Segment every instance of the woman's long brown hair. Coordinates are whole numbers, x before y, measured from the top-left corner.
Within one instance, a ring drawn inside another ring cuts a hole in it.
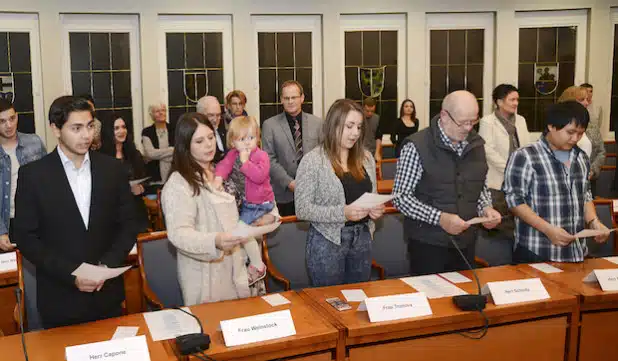
[[[349,151],[347,166],[348,170],[356,180],[361,180],[366,177],[363,165],[365,157],[365,153],[363,144],[365,135],[365,124],[363,111],[359,104],[349,99],[340,99],[335,101],[328,111],[326,118],[323,124],[322,135],[324,150],[332,165],[336,175],[341,179],[345,172],[340,160],[341,140],[344,124],[349,113],[354,112],[358,112],[363,119],[360,137]]]
[[[183,114],[178,120],[175,131],[175,140],[172,164],[170,174],[176,171],[187,181],[193,190],[193,195],[196,196],[200,194],[200,188],[205,184],[204,177],[204,171],[201,165],[197,163],[191,154],[191,140],[199,124],[205,125],[214,132],[214,127],[203,114],[195,112]]]

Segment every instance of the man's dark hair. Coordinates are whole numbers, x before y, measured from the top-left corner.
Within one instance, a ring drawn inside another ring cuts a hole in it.
[[[554,127],[558,130],[560,130],[572,122],[577,126],[586,129],[589,122],[589,114],[586,108],[576,101],[566,101],[566,102],[554,104],[547,108],[546,119],[547,127],[550,125]],[[546,127],[545,134],[549,131]]]
[[[94,119],[94,114],[90,105],[87,100],[81,97],[67,96],[61,96],[53,101],[49,111],[49,120],[50,124],[54,124],[59,130],[63,127],[72,112],[88,111]]]
[[[3,98],[0,98],[0,113],[6,111],[10,109],[15,109],[13,103]]]
[[[593,89],[593,86],[589,83],[582,83],[580,86],[580,87],[589,89]]]
[[[78,97],[85,99],[90,102],[94,105],[96,106],[94,99],[91,94],[86,93],[86,94],[79,95]]]
[[[501,84],[497,86],[496,87],[492,93],[493,102],[497,105],[497,101],[500,100],[504,100],[510,93],[514,92],[518,92],[518,89],[514,86],[510,84]]]
[[[371,97],[366,97],[365,99],[364,97],[363,104],[365,106],[372,107],[377,105],[375,98]]]

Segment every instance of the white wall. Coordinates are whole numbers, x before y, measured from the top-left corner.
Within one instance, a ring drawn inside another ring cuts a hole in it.
[[[587,73],[586,80],[595,86],[595,102],[604,108],[603,130],[607,133],[609,129],[609,114],[611,83],[612,40],[613,30],[610,13],[611,6],[618,6],[618,0],[543,0],[534,4],[529,0],[443,0],[439,1],[409,0],[234,0],[226,1],[190,0],[0,0],[0,8],[4,12],[31,12],[39,14],[42,67],[45,110],[63,91],[60,13],[138,14],[140,23],[143,114],[147,114],[147,104],[159,100],[160,87],[157,33],[158,28],[157,19],[158,14],[231,14],[233,23],[234,65],[235,88],[249,90],[257,85],[255,57],[246,53],[252,49],[251,15],[264,14],[318,14],[322,16],[323,52],[323,97],[325,112],[333,100],[343,96],[340,72],[342,39],[340,38],[339,23],[340,14],[400,13],[406,15],[408,28],[407,33],[407,97],[417,100],[419,119],[427,118],[428,106],[423,100],[426,96],[426,45],[425,14],[429,12],[496,12],[496,43],[494,83],[513,82],[517,72],[518,47],[515,43],[516,26],[515,11],[589,9],[589,31]],[[48,131],[47,142],[51,147],[56,142]]]

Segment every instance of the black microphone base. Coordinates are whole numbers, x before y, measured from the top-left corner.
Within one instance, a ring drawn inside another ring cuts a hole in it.
[[[454,303],[460,310],[465,311],[479,311],[485,309],[487,302],[487,297],[484,295],[459,295],[452,298]]]
[[[196,333],[194,334],[189,334],[176,337],[176,344],[178,351],[181,355],[189,355],[203,351],[208,349],[210,345],[210,339],[209,335],[201,333]]]

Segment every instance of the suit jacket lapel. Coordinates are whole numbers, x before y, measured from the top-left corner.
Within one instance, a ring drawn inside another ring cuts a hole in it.
[[[54,189],[54,192],[58,192],[59,199],[63,201],[57,206],[61,207],[65,207],[70,216],[71,219],[77,219],[83,230],[87,230],[83,221],[74,195],[57,149],[55,149],[53,153],[54,159],[51,169],[51,178],[57,180],[58,187]],[[71,216],[70,213],[74,213]]]
[[[287,137],[290,144],[290,145],[294,151],[294,153],[296,149],[294,141],[293,135],[289,126],[286,115],[285,113],[281,113],[281,121],[278,122],[283,132],[286,136]]]
[[[98,205],[100,204],[99,197],[101,197],[101,192],[103,184],[103,174],[102,174],[99,166],[98,160],[96,156],[93,157],[91,152],[90,156],[91,178],[91,190],[90,209],[89,213],[88,230],[93,229],[93,222],[100,218],[98,215],[99,209]]]

